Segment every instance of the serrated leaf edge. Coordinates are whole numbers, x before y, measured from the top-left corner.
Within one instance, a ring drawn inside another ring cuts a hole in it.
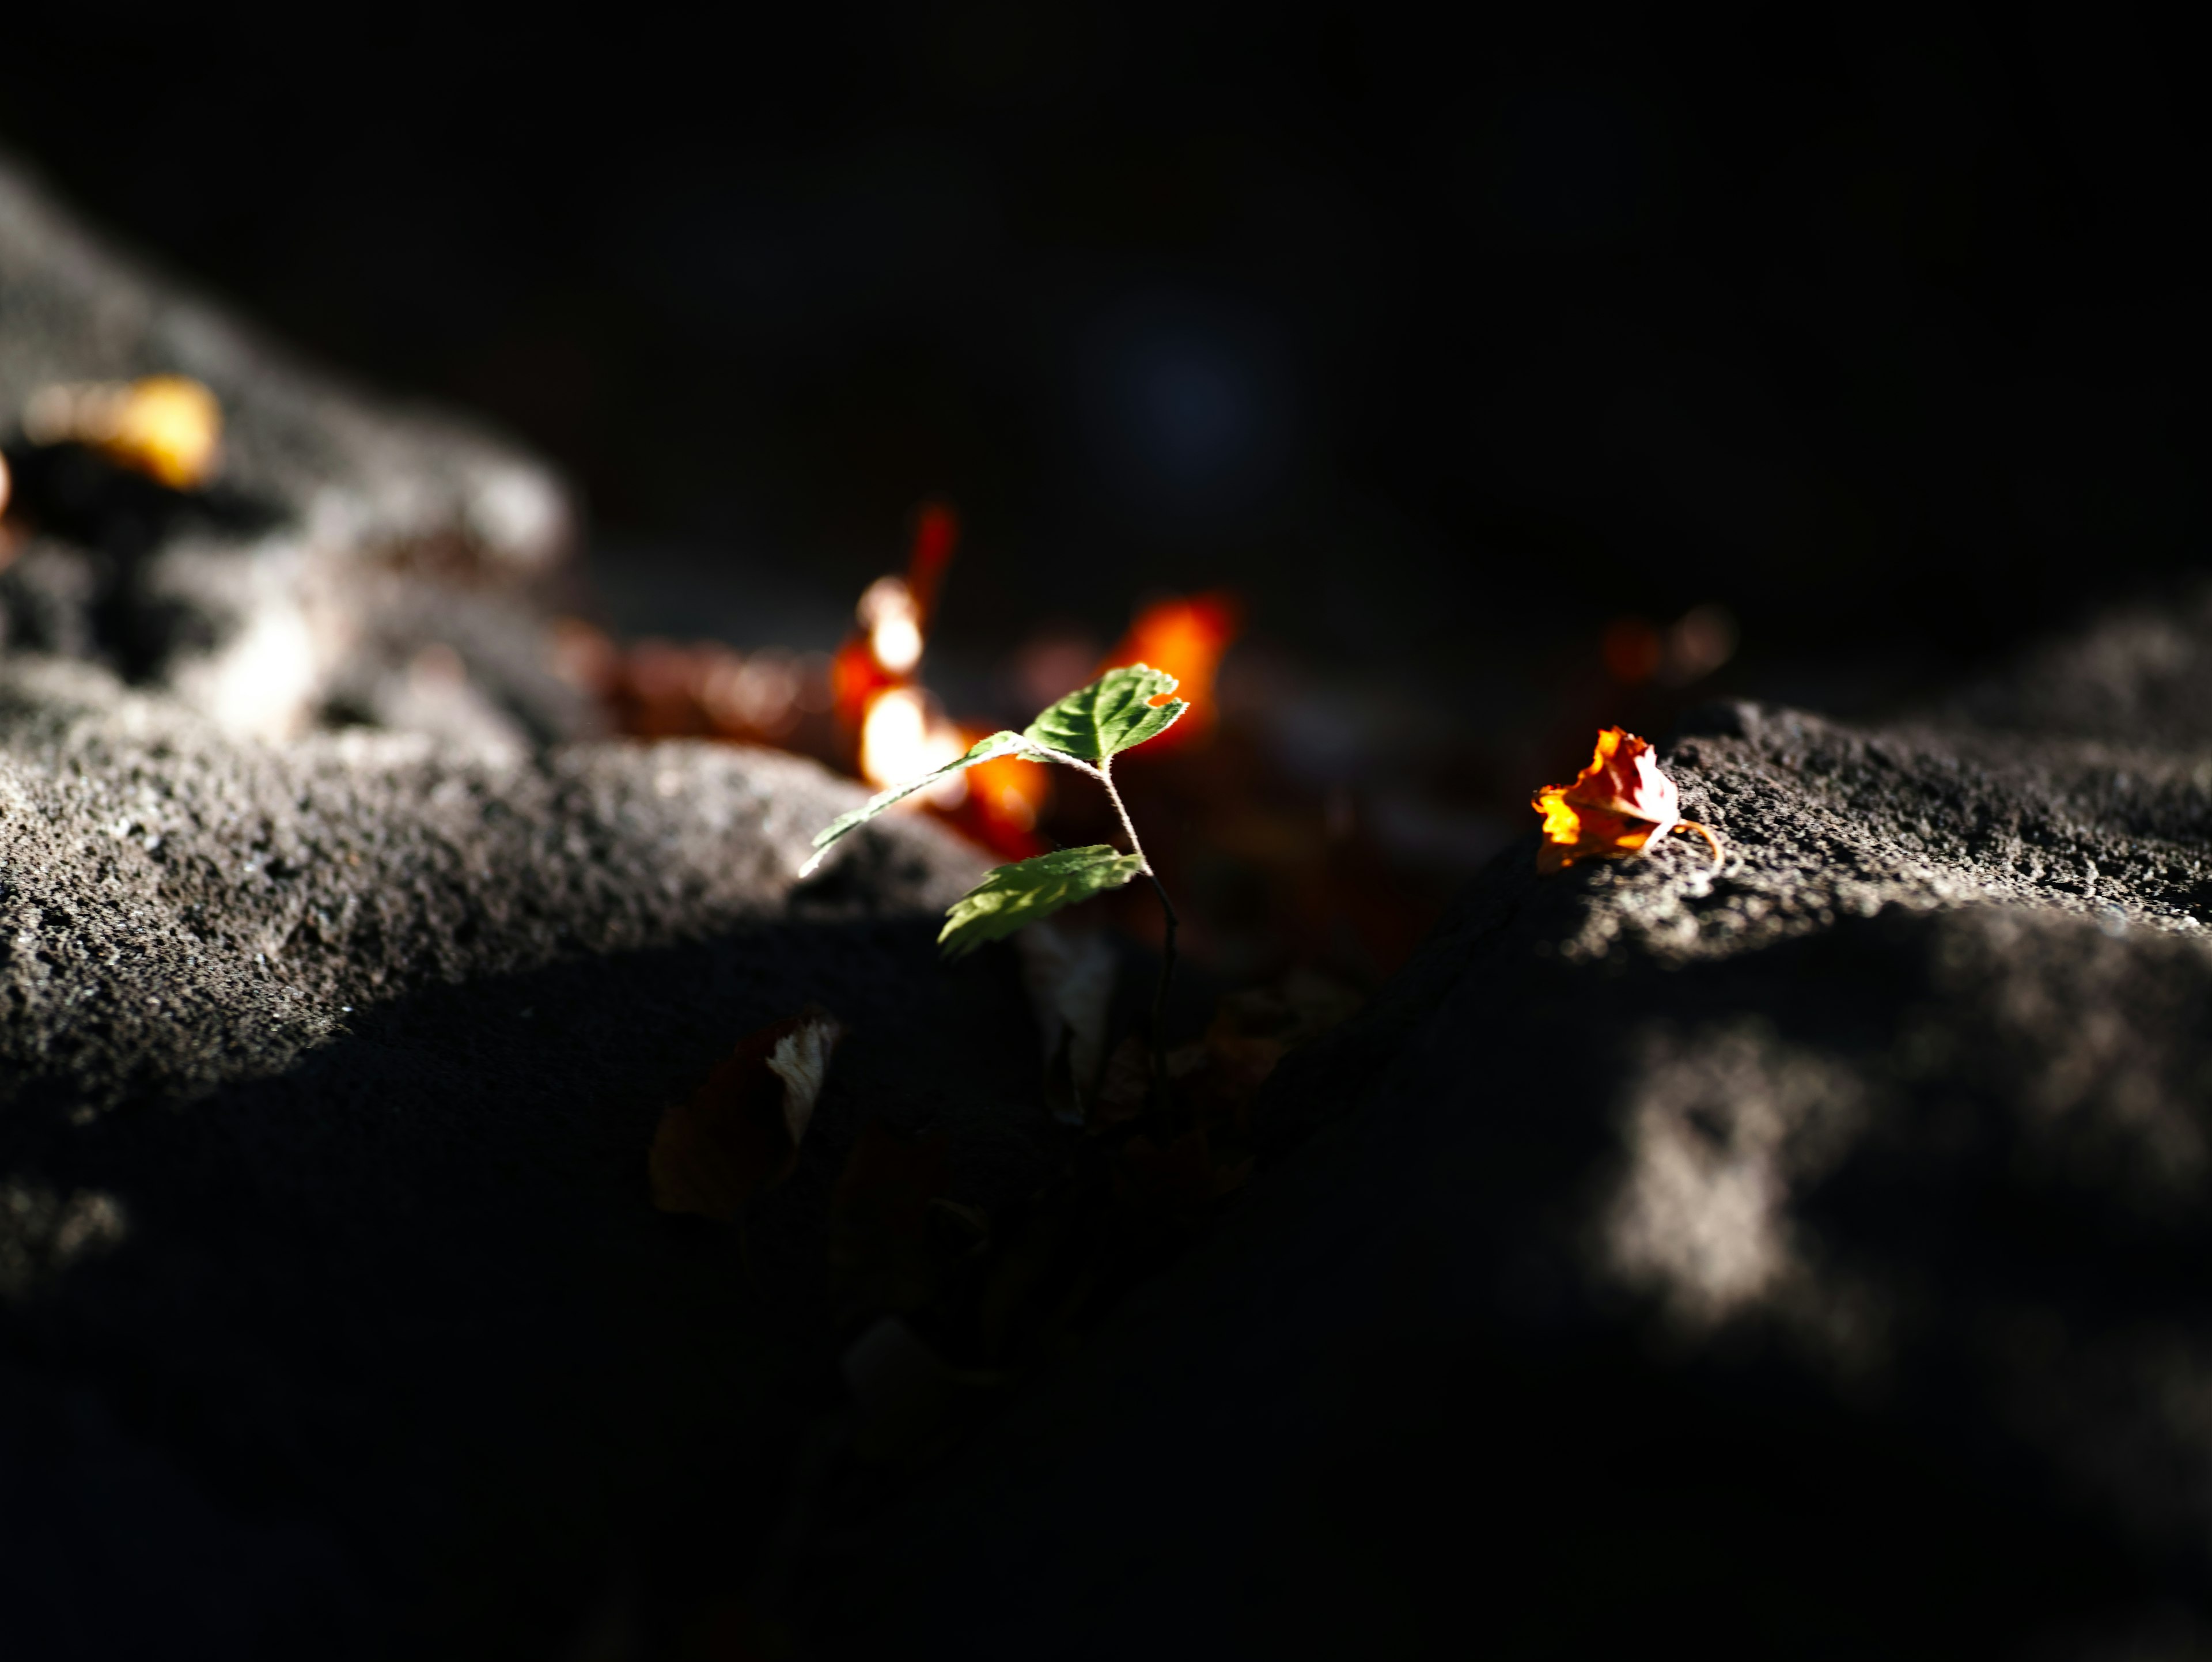
[[[988,888],[1002,874],[1068,855],[1086,854],[1097,856],[1079,870],[1127,862],[1127,868],[1116,881],[1024,919],[1016,928],[1024,928],[1053,916],[1067,906],[1127,884],[1146,870],[1139,856],[1126,853],[1110,844],[1102,843],[1059,849],[1021,861],[1011,862],[992,868],[977,885],[964,893],[947,910],[945,922],[937,939],[948,960],[956,960],[1000,935],[983,935],[957,946],[946,944],[959,926],[954,916],[962,904]]]
[[[1180,679],[1142,662],[1132,665],[1116,666],[1051,703],[1034,718],[1020,737],[1042,749],[1051,749],[1036,737],[1038,727],[1051,714],[1087,693],[1095,694],[1108,678],[1123,671],[1141,673],[1159,678],[1161,684],[1142,695],[1142,709],[1148,714],[1164,716],[1158,725],[1138,738],[1109,750],[1100,748],[1096,761],[1102,764],[1163,734],[1190,708],[1188,700],[1176,699],[1164,705],[1151,705],[1151,698],[1177,691]],[[1094,715],[1090,719],[1095,748],[1099,725]],[[1060,752],[1052,752],[1064,759],[1074,761]]]

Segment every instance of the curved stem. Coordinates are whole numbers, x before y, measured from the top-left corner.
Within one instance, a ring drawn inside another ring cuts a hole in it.
[[[1102,760],[1092,771],[1104,788],[1118,817],[1133,853],[1137,855],[1146,875],[1153,877],[1153,872],[1122,798],[1111,780],[1110,760]]]
[[[1179,918],[1161,881],[1146,855],[1125,803],[1111,780],[1110,758],[1102,758],[1095,771],[1117,814],[1133,853],[1139,859],[1141,870],[1150,881],[1160,903],[1164,920],[1164,941],[1161,967],[1154,994],[1152,1014],[1152,1041],[1154,1100],[1164,1101],[1167,1081],[1164,1040],[1165,1006],[1176,965]]]
[[[1701,836],[1710,847],[1712,854],[1712,869],[1718,871],[1724,863],[1725,857],[1721,845],[1715,833],[1704,825],[1680,819],[1672,829],[1676,834]]]

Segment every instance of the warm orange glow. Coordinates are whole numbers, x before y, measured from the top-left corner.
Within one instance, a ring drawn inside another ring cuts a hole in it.
[[[37,444],[73,441],[97,449],[118,465],[140,472],[177,490],[195,490],[210,482],[218,466],[222,422],[220,405],[209,388],[198,380],[180,375],[156,375],[126,383],[93,383],[48,386],[34,394],[24,411],[24,432]]]
[[[1601,650],[1606,667],[1612,679],[1624,685],[1637,685],[1649,680],[1659,671],[1666,654],[1659,631],[1640,618],[1623,618],[1608,625],[1603,635]]]
[[[1214,685],[1220,658],[1241,630],[1243,607],[1238,597],[1227,591],[1213,591],[1204,594],[1161,601],[1144,609],[1118,647],[1102,661],[1099,671],[1139,663],[1148,664],[1178,678],[1177,696],[1189,701],[1191,707],[1177,724],[1150,743],[1152,748],[1189,743],[1208,734],[1214,717]]]
[[[1537,794],[1533,805],[1545,815],[1544,841],[1538,850],[1538,869],[1551,874],[1584,859],[1622,857],[1639,851],[1648,845],[1654,830],[1653,824],[1595,807],[1571,804],[1564,798],[1565,787],[1553,787]]]
[[[975,801],[992,820],[1024,834],[1033,830],[1050,794],[1050,776],[1048,768],[1008,755],[981,764],[967,771]]]
[[[875,661],[866,636],[854,636],[840,648],[831,662],[832,705],[842,728],[856,734],[864,720],[870,703],[876,696],[896,683]]]
[[[957,520],[949,505],[931,502],[918,508],[907,573],[880,576],[864,591],[855,612],[860,628],[840,648],[832,662],[832,705],[842,729],[857,739],[862,776],[879,783],[893,782],[951,758],[948,756],[903,771],[879,772],[895,756],[935,752],[951,730],[940,714],[916,715],[935,710],[934,702],[911,685],[923,657],[930,615],[957,539]],[[941,807],[960,801],[967,787],[949,784],[928,794]]]

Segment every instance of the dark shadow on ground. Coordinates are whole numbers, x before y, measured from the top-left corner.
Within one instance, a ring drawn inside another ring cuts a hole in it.
[[[2164,1521],[2195,1495],[2180,1450],[2127,1467],[2143,1406],[2091,1391],[2136,1335],[2200,1319],[2208,1224],[2140,1206],[2122,1166],[2090,1159],[2046,1170],[2021,1102],[2037,1055],[2000,1049],[2013,975],[2055,976],[2079,1008],[2123,998],[2185,1075],[2203,1058],[2204,965],[2155,940],[2126,960],[2086,920],[2051,919],[1985,962],[1972,956],[1991,911],[1940,916],[1893,910],[1709,965],[1576,967],[1519,950],[1584,879],[1536,883],[1523,852],[1501,857],[1382,1008],[1284,1066],[1261,1106],[1301,1129],[1216,1237],[1109,1321],[1077,1363],[1039,1376],[966,1455],[906,1500],[825,1601],[818,1654],[1610,1657],[1688,1644],[1715,1656],[2054,1655],[2198,1631],[2208,1601],[2193,1537]],[[1651,1067],[1638,1045],[1656,1027],[1691,1038],[1718,1024],[1846,1069],[1875,1092],[1846,1150],[1787,1210],[1819,1267],[1861,1277],[1894,1324],[1880,1373],[1843,1375],[1780,1324],[1753,1322],[1694,1343],[1671,1336],[1648,1300],[1591,1281],[1589,1221],[1619,1172],[1620,1099]],[[2043,1377],[2002,1336],[2022,1312],[2054,1328],[2070,1374]],[[2132,963],[2183,983],[2166,1013],[2118,980]],[[1899,1044],[1917,1030],[1954,1041],[1941,1068]],[[2020,1414],[2040,1391],[2078,1418],[2051,1425]],[[2102,1492],[2078,1463],[2106,1458],[2118,1484]]]
[[[19,1096],[6,1180],[21,1191],[115,1208],[122,1238],[57,1257],[0,1307],[0,1500],[9,1644],[42,1656],[556,1655],[665,1515],[712,1513],[731,1551],[773,1519],[793,1422],[829,1379],[835,1340],[817,1312],[828,1190],[862,1118],[951,1130],[955,1192],[988,1204],[1032,1182],[1046,1135],[1026,1008],[1007,953],[941,967],[929,918],[773,923],[721,938],[427,990],[356,1017],[350,1033],[281,1076],[239,1083],[191,1103],[150,1097],[83,1126],[33,1088]],[[651,1209],[644,1166],[657,1117],[750,1030],[816,1001],[850,1025],[793,1177],[757,1205],[744,1233]]]

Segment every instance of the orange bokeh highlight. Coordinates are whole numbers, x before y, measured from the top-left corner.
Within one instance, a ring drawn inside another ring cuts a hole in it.
[[[918,508],[905,575],[883,576],[869,586],[858,607],[859,627],[841,646],[831,664],[832,704],[841,730],[854,746],[860,771],[870,782],[882,786],[933,765],[952,732],[915,684],[932,613],[958,539],[958,517],[945,502],[928,502]],[[908,724],[876,718],[895,713],[878,708],[895,696],[924,711],[925,742],[889,742]]]
[[[1622,618],[1607,625],[1602,638],[1601,654],[1608,675],[1623,686],[1635,686],[1651,679],[1660,670],[1665,657],[1664,643],[1658,630],[1640,618]]]
[[[1050,845],[1035,831],[1051,795],[1051,769],[1008,755],[975,765],[963,776],[969,782],[969,794],[951,817],[963,830],[1006,860],[1028,859],[1046,851]],[[969,744],[985,736],[979,733],[962,735]]]
[[[1201,741],[1210,734],[1215,717],[1213,693],[1220,659],[1241,631],[1243,609],[1240,598],[1228,590],[1216,590],[1194,596],[1164,600],[1143,609],[1120,644],[1100,663],[1099,671],[1135,664],[1146,664],[1176,676],[1180,685],[1175,696],[1188,700],[1191,707],[1180,721],[1147,746],[1154,749]]]

